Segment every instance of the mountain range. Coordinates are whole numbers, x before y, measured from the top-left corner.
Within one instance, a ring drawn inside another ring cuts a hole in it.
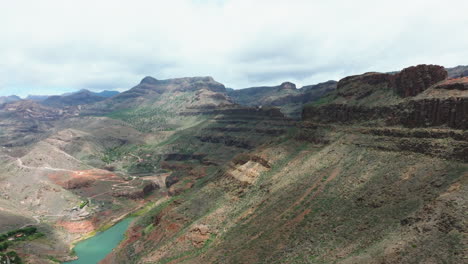
[[[437,263],[462,263],[466,260],[468,153],[468,79],[465,65],[448,69],[437,65],[417,65],[390,73],[370,72],[299,88],[287,81],[275,86],[229,89],[211,77],[191,77],[161,80],[148,76],[127,91],[94,93],[86,90],[39,100],[23,100],[17,97],[1,97],[0,105],[0,234],[32,225],[42,233],[42,237],[12,243],[9,247],[28,263],[64,262],[75,258],[72,251],[74,244],[129,216],[135,217],[123,240],[101,263]]]

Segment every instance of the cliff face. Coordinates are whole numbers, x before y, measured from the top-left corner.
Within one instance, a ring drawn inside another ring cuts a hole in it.
[[[447,72],[442,66],[434,65],[419,65],[404,69],[399,73],[395,75],[395,85],[396,91],[400,96],[405,97],[414,96],[420,93],[428,88],[432,85],[436,83],[446,79],[448,76]]]
[[[387,125],[396,126],[401,125],[407,127],[422,127],[445,126],[457,129],[468,129],[468,98],[449,98],[447,99],[434,99],[412,100],[408,102],[392,106],[373,107],[345,105],[341,104],[332,104],[320,107],[310,107],[304,108],[302,116],[304,120],[329,123],[338,122],[344,123],[371,122],[375,125]]]
[[[468,129],[468,98],[449,98],[447,99],[432,99],[416,100],[410,101],[406,104],[399,105],[393,115],[393,120],[389,120],[387,123],[398,125],[400,124],[409,127],[446,126],[457,129]]]
[[[304,108],[302,114],[303,119],[318,122],[366,123],[372,125],[384,125],[414,127],[446,126],[451,128],[462,129],[468,128],[468,95],[466,91],[468,84],[468,78],[465,78],[443,81],[447,77],[447,73],[441,66],[429,65],[421,65],[413,67],[409,67],[394,75],[375,73],[367,73],[362,75],[346,77],[338,82],[337,97],[346,98],[353,98],[355,104],[350,104],[345,100],[317,106],[310,105]],[[385,104],[385,97],[382,104],[374,105],[365,101],[360,100],[379,90],[392,89],[396,94],[407,99],[398,99],[390,104]]]
[[[355,96],[359,99],[364,97],[363,95],[369,94],[377,89],[389,88],[395,91],[395,93],[402,97],[414,96],[420,93],[436,83],[446,79],[448,74],[442,66],[432,65],[419,65],[417,66],[409,67],[404,69],[400,72],[395,74],[377,73],[372,72],[353,76],[346,77],[338,82],[337,89],[342,96]]]

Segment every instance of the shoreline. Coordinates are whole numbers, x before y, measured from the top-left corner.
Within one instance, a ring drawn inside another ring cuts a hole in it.
[[[91,238],[102,232],[104,232],[117,224],[127,218],[133,217],[137,217],[131,215],[135,213],[135,211],[141,210],[140,209],[145,206],[141,206],[137,208],[136,208],[131,211],[121,215],[107,223],[100,226],[94,230],[89,232],[78,238],[70,242],[69,252],[72,253],[74,252],[74,249],[78,243]],[[68,257],[73,259],[66,260],[65,263],[71,261],[76,260],[79,258],[75,255],[68,255]]]
[[[161,198],[154,202],[150,201],[147,203],[136,208],[113,219],[108,223],[102,225],[96,229],[74,240],[70,243],[69,252],[73,253],[75,248],[77,244],[83,241],[91,238],[102,232],[103,232],[114,226],[125,219],[131,217],[136,218],[168,199],[167,195],[166,197]],[[66,260],[63,261],[64,264],[71,261],[80,259],[75,255],[68,255]],[[126,235],[124,233],[124,238],[119,243],[119,244],[126,239]],[[129,228],[132,224],[134,223],[130,223]]]

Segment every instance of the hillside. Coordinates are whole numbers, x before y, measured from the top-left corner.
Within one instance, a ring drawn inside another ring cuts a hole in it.
[[[128,233],[128,239],[102,263],[441,263],[463,263],[466,226],[463,213],[466,204],[467,158],[468,140],[464,126],[468,113],[457,105],[466,97],[462,89],[459,99],[447,99],[442,108],[454,107],[457,118],[442,114],[430,128],[424,119],[429,112],[415,103],[423,96],[433,97],[434,89],[438,91],[439,102],[458,94],[459,81],[442,82],[447,75],[441,67],[423,65],[403,70],[401,75],[368,74],[346,78],[340,81],[336,92],[311,106],[304,109],[302,122],[292,122],[288,133],[278,135],[265,144],[246,149],[232,158],[218,159],[215,168],[206,170],[202,177],[199,173],[190,184],[186,181],[172,182],[172,176],[166,179],[167,186],[184,191],[170,192],[170,197],[163,204],[157,205],[134,224]],[[381,105],[398,111],[400,104],[415,106],[406,119],[413,129],[406,129],[407,123],[396,120],[387,124],[381,121],[380,114],[395,118],[408,112],[385,112],[380,110]],[[228,129],[221,130],[227,134],[241,129],[231,121]],[[169,165],[173,175],[184,168],[182,164],[177,167]],[[175,141],[178,146],[184,146],[183,141]],[[366,111],[359,112],[362,107],[369,107]]]
[[[14,244],[12,248],[24,259],[32,263],[49,263],[51,257],[63,261],[70,259],[70,245],[132,213],[137,218],[126,233],[126,238],[102,263],[452,263],[462,263],[466,257],[466,206],[468,170],[468,99],[466,78],[447,79],[448,74],[444,68],[436,65],[419,65],[394,73],[367,73],[298,89],[288,81],[279,86],[230,90],[210,77],[192,77],[163,80],[147,77],[134,87],[117,95],[98,101],[77,99],[70,104],[59,103],[49,106],[26,100],[0,105],[0,195],[0,231],[8,231],[32,223],[46,236],[33,241]]]

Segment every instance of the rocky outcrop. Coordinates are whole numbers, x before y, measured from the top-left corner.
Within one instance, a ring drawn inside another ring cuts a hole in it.
[[[370,120],[375,120],[383,118],[385,116],[385,112],[390,113],[390,109],[386,107],[378,108],[379,109],[369,107],[361,106],[350,105],[340,104],[330,104],[319,107],[308,106],[303,109],[302,115],[302,119],[308,121],[320,122],[327,123],[331,123],[335,122],[344,123],[358,122]]]
[[[198,224],[191,228],[189,235],[190,240],[191,240],[194,247],[198,248],[202,248],[210,237],[211,232],[208,226],[206,225]]]
[[[239,181],[244,184],[251,184],[264,172],[270,169],[271,167],[270,163],[263,157],[253,154],[242,153],[233,158],[233,159],[229,165],[229,169],[226,171],[226,175]]]
[[[401,124],[408,127],[446,126],[458,129],[468,129],[468,98],[449,98],[447,99],[435,99],[413,100],[405,104],[398,105],[396,111],[393,112],[392,119],[388,120],[389,123]]]
[[[250,161],[252,161],[258,163],[267,168],[271,168],[271,166],[269,162],[265,159],[257,155],[246,153],[241,153],[234,157],[231,162],[234,164],[232,165],[242,165]]]
[[[340,80],[337,85],[337,95],[348,99],[351,98],[358,100],[362,99],[379,90],[391,89],[392,90],[401,97],[407,97],[414,96],[429,88],[431,86],[447,78],[447,73],[442,66],[432,65],[419,65],[403,69],[401,72],[394,74],[372,72],[363,74],[346,77]]]
[[[288,82],[284,82],[280,85],[279,89],[282,90],[294,90],[296,89],[296,85],[294,83]]]
[[[336,122],[346,123],[363,122],[388,125],[402,125],[406,127],[421,127],[444,126],[459,129],[468,129],[468,98],[448,98],[444,99],[434,98],[433,99],[413,100],[392,106],[371,107],[340,104],[331,104],[320,107],[315,107],[311,106],[304,108],[302,116],[304,120],[329,123]]]
[[[420,93],[436,83],[442,81],[446,79],[448,75],[446,70],[442,66],[434,65],[419,65],[404,69],[399,73],[395,75],[395,87],[397,94],[403,97],[414,96]]]
[[[391,85],[393,81],[392,75],[384,73],[371,72],[360,75],[355,75],[346,77],[340,80],[337,84],[337,90],[340,91],[344,90],[346,88],[351,85],[356,86],[365,84],[374,86],[382,83],[386,84]]]
[[[368,96],[377,90],[392,89],[394,86],[394,76],[389,74],[372,72],[360,75],[350,76],[342,79],[338,82],[337,87],[337,95],[348,99],[353,98],[356,100],[359,100]]]
[[[280,109],[271,107],[267,108],[245,107],[237,106],[224,106],[201,109],[196,109],[196,111],[193,109],[188,109],[189,111],[179,113],[184,116],[190,116],[203,114],[206,115],[224,115],[228,116],[232,118],[236,117],[240,117],[243,119],[263,119],[267,118],[274,119],[284,119],[285,117],[283,113],[281,113]]]
[[[124,197],[132,199],[139,199],[143,198],[159,187],[156,183],[148,181],[145,181],[139,188],[131,189],[120,190],[116,190],[112,192],[112,196],[117,197]]]
[[[468,125],[468,99],[464,93],[468,85],[468,78],[463,78],[443,81],[447,78],[447,73],[443,67],[435,65],[419,65],[407,68],[396,74],[376,73],[368,73],[361,75],[346,77],[338,82],[336,95],[341,101],[333,101],[341,103],[331,103],[320,106],[308,106],[303,109],[302,118],[310,121],[329,123],[335,122],[352,123],[358,122],[369,125],[384,125],[412,127],[421,127],[444,126],[459,129],[466,129]],[[372,100],[360,100],[379,90],[385,90],[386,96],[380,99],[381,105],[373,103]],[[404,100],[393,97],[392,103],[388,103],[384,100],[389,100],[392,96],[388,89],[393,89],[395,93],[402,97],[412,97],[420,94],[420,96]],[[461,92],[449,93],[449,90],[457,90]],[[427,92],[421,93],[430,87]]]
[[[150,89],[156,91],[160,93],[164,92],[185,91],[195,91],[205,89],[215,92],[225,92],[226,90],[223,84],[217,82],[211,77],[191,77],[179,78],[163,80],[158,80],[152,77],[148,76],[143,78],[140,84],[128,91],[129,92],[133,90],[140,89]]]

